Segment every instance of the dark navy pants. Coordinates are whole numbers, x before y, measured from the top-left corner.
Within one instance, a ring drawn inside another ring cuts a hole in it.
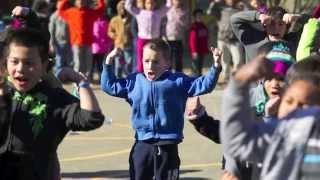
[[[155,180],[179,180],[179,173],[180,159],[178,153],[178,144],[158,145],[160,146],[140,141],[136,141],[131,150],[129,159],[130,167],[130,180],[153,180],[153,176]]]

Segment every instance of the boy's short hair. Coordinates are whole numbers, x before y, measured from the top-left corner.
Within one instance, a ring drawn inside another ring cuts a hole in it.
[[[157,52],[163,53],[162,54],[165,59],[165,60],[169,61],[170,57],[170,48],[169,44],[165,41],[161,39],[154,39],[152,40],[146,44],[145,44],[143,49],[148,48],[149,48]]]
[[[272,16],[270,17],[282,19],[285,13],[286,15],[287,11],[283,8],[278,6],[277,7],[273,7],[268,10],[267,15]]]
[[[198,14],[203,14],[203,10],[198,8],[196,9],[192,12],[193,17],[194,17]]]
[[[5,40],[4,45],[2,60],[4,64],[5,64],[7,56],[9,55],[10,49],[10,45],[13,43],[17,45],[20,45],[28,47],[36,47],[39,49],[39,53],[41,60],[43,63],[48,61],[49,43],[47,39],[43,33],[34,29],[28,28],[23,28],[15,30],[10,30],[7,35]]]
[[[320,55],[312,55],[296,63],[289,68],[287,75],[287,82],[290,84],[296,80],[300,79],[305,76],[309,76],[320,77]]]

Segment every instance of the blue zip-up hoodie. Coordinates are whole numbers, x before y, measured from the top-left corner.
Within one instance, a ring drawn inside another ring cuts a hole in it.
[[[163,140],[182,140],[183,136],[182,131],[183,131],[184,121],[183,117],[185,109],[185,104],[188,97],[195,96],[211,92],[214,88],[217,82],[219,76],[220,70],[211,67],[207,75],[196,78],[192,78],[182,73],[173,73],[169,71],[164,72],[157,80],[151,81],[148,80],[143,73],[137,73],[129,75],[126,79],[117,79],[115,76],[111,65],[104,64],[101,81],[101,86],[102,90],[112,96],[120,97],[126,99],[132,107],[132,125],[136,132],[135,139],[140,140],[154,139]]]

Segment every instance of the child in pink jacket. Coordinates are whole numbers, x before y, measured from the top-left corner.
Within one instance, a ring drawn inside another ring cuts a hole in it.
[[[106,16],[101,16],[94,22],[93,27],[93,40],[92,47],[93,61],[91,69],[89,78],[93,80],[94,80],[94,76],[95,68],[97,68],[98,76],[99,77],[97,82],[100,82],[100,78],[102,71],[102,66],[105,55],[110,52],[113,46],[113,41],[107,34],[109,23],[109,21]]]

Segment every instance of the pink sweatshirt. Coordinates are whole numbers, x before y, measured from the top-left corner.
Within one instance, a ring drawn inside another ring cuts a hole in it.
[[[107,33],[109,22],[108,20],[101,17],[94,22],[93,27],[93,35],[92,52],[93,54],[97,54],[106,53],[111,50],[113,44],[113,40],[107,35]]]
[[[137,19],[138,27],[138,37],[144,39],[150,39],[159,38],[160,36],[160,30],[161,22],[162,18],[166,16],[166,14],[170,8],[171,6],[171,0],[167,0],[166,5],[164,5],[160,8],[152,11],[138,8],[133,5],[133,0],[126,0],[125,3],[125,9]]]

